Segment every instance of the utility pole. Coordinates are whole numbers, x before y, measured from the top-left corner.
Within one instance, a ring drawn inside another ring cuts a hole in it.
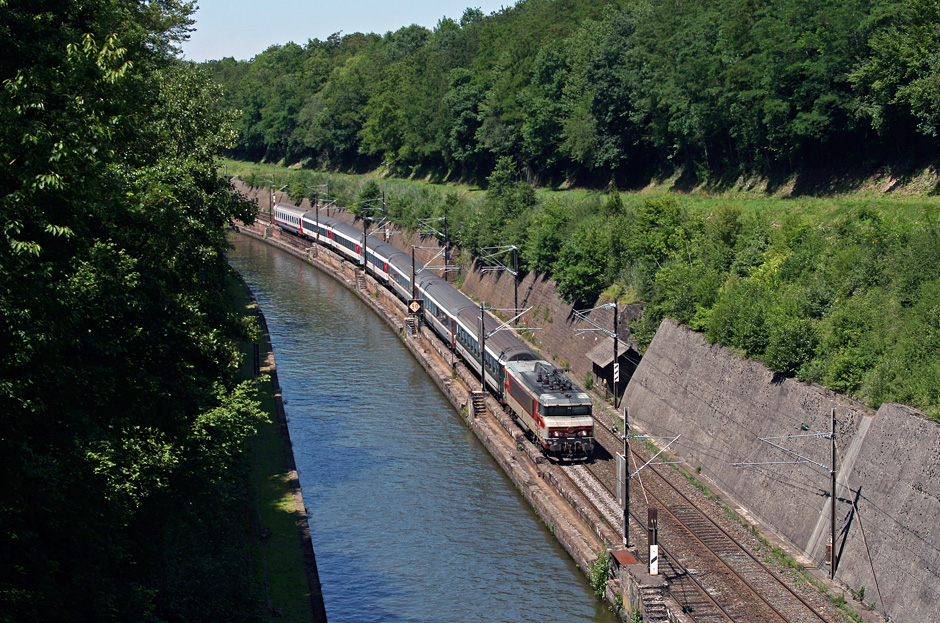
[[[623,440],[624,462],[624,475],[625,489],[623,511],[623,546],[626,550],[629,545],[629,504],[630,500],[629,445],[628,409],[624,408],[624,431]]]
[[[592,309],[577,311],[573,311],[578,320],[583,320],[589,324],[594,328],[580,329],[575,329],[576,335],[588,331],[599,331],[612,338],[613,342],[614,355],[613,364],[613,389],[614,405],[617,409],[619,405],[618,387],[620,374],[619,357],[618,309],[618,302],[616,299],[611,303],[607,303]],[[611,331],[604,328],[588,317],[590,313],[598,310],[613,308],[613,330]]]
[[[485,304],[481,299],[480,310],[480,326],[479,335],[481,374],[481,391],[486,392],[485,381],[485,344],[486,334],[484,318],[485,318]]]
[[[495,271],[506,271],[513,275],[514,283],[514,309],[518,309],[518,247],[514,245],[497,247],[487,247],[481,249],[481,272],[484,273]],[[513,268],[506,267],[501,260],[501,256],[508,251],[513,251]]]
[[[319,231],[320,229],[319,224],[319,209],[320,209],[318,197],[319,197],[319,192],[315,190],[313,198],[316,216],[316,224],[315,241],[319,244]]]
[[[412,291],[411,296],[413,300],[417,298],[416,277],[415,247],[413,244],[411,248],[412,253],[411,274],[411,287]]]
[[[446,267],[450,265],[449,260],[449,244],[447,218],[446,213],[443,218],[443,230],[444,238],[443,242],[444,246],[444,263],[445,269],[443,272],[443,274],[445,281],[449,281],[448,278],[448,273]]]
[[[826,562],[830,567],[830,579],[834,579],[836,564],[835,550],[836,546],[836,534],[837,474],[836,431],[837,421],[835,415],[835,408],[831,408],[831,432],[816,431],[798,435],[789,435],[760,438],[758,440],[766,443],[798,459],[793,461],[741,462],[735,462],[730,465],[740,468],[749,468],[753,466],[774,465],[810,464],[828,472],[830,476],[830,496],[831,500],[830,519],[830,539],[826,546]],[[777,439],[792,439],[801,438],[828,438],[830,442],[831,459],[828,466],[776,443]],[[800,431],[809,431],[809,426],[805,423],[800,426]]]
[[[276,174],[272,174],[272,180],[270,188],[270,199],[269,204],[271,212],[273,213],[273,208],[275,201],[275,193],[274,188],[276,184]]]
[[[362,251],[361,264],[364,272],[365,270],[367,261],[366,257],[367,249],[367,241],[368,235],[367,230],[366,215],[363,210],[362,217],[363,228],[362,247]]]
[[[513,252],[513,271],[512,271],[514,279],[514,308],[517,309],[519,308],[518,299],[518,247],[515,245],[512,246]]]
[[[836,444],[835,440],[836,432],[836,425],[835,408],[831,409],[831,467],[830,471],[831,475],[831,528],[830,579],[834,579],[836,566],[836,511],[837,493]]]
[[[443,244],[439,243],[438,248],[428,247],[417,247],[425,250],[436,250],[437,252],[431,260],[426,263],[422,269],[440,270],[443,278],[448,281],[447,272],[455,269],[449,264],[449,250],[447,228],[447,218],[447,216],[424,219],[418,219],[419,228],[418,231],[420,235],[430,234],[439,240],[443,240]],[[432,266],[431,263],[439,256],[444,256],[444,261],[442,266]],[[443,232],[440,231],[432,224],[438,221],[444,221]]]

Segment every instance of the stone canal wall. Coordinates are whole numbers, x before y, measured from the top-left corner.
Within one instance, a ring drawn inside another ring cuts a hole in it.
[[[779,376],[756,362],[745,360],[727,348],[708,343],[701,335],[668,319],[663,322],[623,396],[631,423],[650,435],[681,438],[669,449],[708,486],[727,495],[725,502],[804,555],[803,563],[826,571],[826,547],[830,531],[830,440],[819,434],[831,431],[831,412],[835,408],[838,467],[836,559],[838,579],[857,592],[864,586],[864,600],[896,620],[936,620],[936,606],[940,601],[940,425],[903,406],[885,405],[876,413],[824,388]]]

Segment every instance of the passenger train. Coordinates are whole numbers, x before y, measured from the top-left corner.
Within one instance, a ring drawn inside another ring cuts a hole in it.
[[[542,360],[510,331],[494,331],[502,324],[483,312],[481,308],[441,277],[429,271],[417,271],[413,265],[412,257],[395,247],[344,222],[280,202],[273,209],[274,224],[282,230],[317,242],[367,270],[375,278],[406,303],[419,300],[423,309],[423,320],[476,374],[481,375],[479,328],[482,316],[484,327],[484,384],[509,410],[529,436],[551,457],[588,459],[595,448],[591,398],[549,362]]]

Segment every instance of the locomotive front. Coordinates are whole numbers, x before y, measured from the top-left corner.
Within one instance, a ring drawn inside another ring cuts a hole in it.
[[[590,456],[594,447],[592,409],[589,395],[574,387],[574,392],[565,392],[553,391],[543,392],[539,398],[540,409],[545,425],[543,446],[554,454],[562,456]]]
[[[545,361],[523,361],[506,363],[507,381],[507,404],[521,422],[532,434],[546,452],[557,457],[574,458],[587,458],[591,456],[594,446],[592,404],[588,394],[575,385],[559,370]]]

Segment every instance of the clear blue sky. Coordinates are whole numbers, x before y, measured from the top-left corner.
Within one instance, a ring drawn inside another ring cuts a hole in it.
[[[237,0],[197,0],[199,8],[194,15],[196,30],[182,47],[186,59],[198,62],[229,57],[246,61],[273,45],[281,45],[291,41],[304,46],[310,38],[323,40],[338,31],[348,34],[358,32],[383,34],[414,23],[432,29],[442,17],[459,20],[467,7],[480,8],[485,15],[515,4],[514,0]]]

